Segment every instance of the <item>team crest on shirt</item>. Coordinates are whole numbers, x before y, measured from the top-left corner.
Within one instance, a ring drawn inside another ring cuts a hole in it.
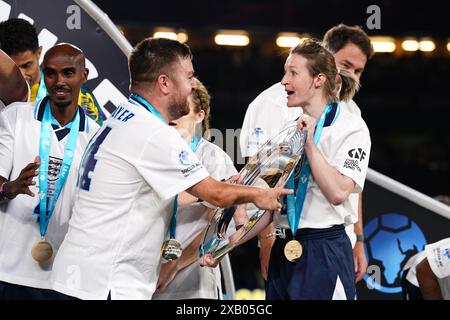
[[[444,254],[443,255],[449,259],[450,259],[450,248],[446,248],[444,251]]]
[[[258,127],[253,129],[253,133],[252,133],[254,137],[255,135],[256,139],[258,139],[262,136],[264,135],[264,130],[263,132],[262,128]]]
[[[179,156],[178,157],[181,164],[187,166],[191,165],[191,161],[190,156],[188,152],[184,150],[182,150],[179,154]]]

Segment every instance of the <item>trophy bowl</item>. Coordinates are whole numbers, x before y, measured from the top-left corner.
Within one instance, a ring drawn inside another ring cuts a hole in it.
[[[293,172],[298,163],[302,158],[307,134],[306,130],[299,130],[295,121],[283,129],[276,135],[263,144],[255,155],[251,157],[239,174],[238,184],[263,188],[283,187]],[[241,205],[237,205],[226,208],[216,208],[205,231],[203,240],[199,249],[199,255],[211,254],[214,258],[219,259],[234,248],[247,241],[256,235],[272,221],[272,212],[268,210],[261,210],[251,203]]]

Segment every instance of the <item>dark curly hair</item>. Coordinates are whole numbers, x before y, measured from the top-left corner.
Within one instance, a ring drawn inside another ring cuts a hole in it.
[[[38,42],[38,38],[36,30],[29,22],[23,19],[13,18],[0,23],[0,47],[6,54],[11,55],[24,52],[29,50],[34,53],[38,50],[39,46]]]

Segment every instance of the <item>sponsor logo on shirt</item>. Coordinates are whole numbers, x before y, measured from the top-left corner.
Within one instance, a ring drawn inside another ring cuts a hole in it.
[[[191,161],[190,156],[188,152],[184,150],[182,150],[179,154],[179,156],[178,157],[181,164],[187,166],[191,165]]]
[[[264,130],[263,132],[262,128],[258,127],[256,129],[255,127],[252,134],[258,139],[263,135],[264,135]]]
[[[353,170],[357,169],[360,173],[361,171],[361,169],[358,165],[358,160],[354,159],[346,159],[344,164],[344,168],[347,168]]]
[[[189,177],[189,176],[197,171],[203,167],[201,163],[199,162],[198,162],[194,164],[185,169],[181,170],[181,172],[184,176],[185,177]]]
[[[365,159],[366,155],[362,148],[355,148],[348,151],[348,154],[351,158],[356,159],[360,161],[363,161]]]
[[[443,255],[449,259],[450,259],[450,248],[446,248],[444,251],[444,254]]]

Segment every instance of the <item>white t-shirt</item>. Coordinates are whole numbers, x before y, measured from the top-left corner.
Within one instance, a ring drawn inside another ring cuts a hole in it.
[[[250,157],[254,155],[262,144],[264,144],[268,139],[277,134],[289,123],[298,118],[303,111],[301,107],[287,107],[287,95],[284,86],[280,83],[276,83],[258,95],[250,104],[246,112],[240,136],[240,143],[241,153],[243,157]],[[347,102],[341,101],[339,104],[342,109],[356,115],[361,116],[361,112],[359,108],[353,100]],[[349,201],[346,206],[353,214],[358,212],[359,195],[356,193],[349,194]],[[346,228],[346,231],[349,236],[353,247],[356,242],[356,236],[353,230],[353,224],[349,224]]]
[[[88,147],[80,167],[79,186],[76,192],[72,218],[69,224],[69,229],[55,261],[52,276],[53,289],[83,299],[107,299],[110,291],[112,299],[150,299],[155,291],[161,261],[160,248],[166,237],[172,213],[175,196],[209,176],[199,160],[174,128],[167,125],[143,106],[124,101],[105,122]]]
[[[153,299],[159,300],[198,299],[219,299],[218,292],[221,292],[220,267],[215,268],[201,267],[198,262],[194,263],[178,272],[173,280],[162,293],[157,292],[153,295]],[[210,204],[198,202],[187,206],[179,208],[177,214],[177,222],[176,237],[184,248],[201,232],[205,230],[209,221],[207,214],[209,207],[214,208]],[[217,180],[227,179],[231,176],[237,174],[237,172],[231,159],[224,151],[217,146],[205,140],[202,139],[195,153],[211,176]]]
[[[30,186],[31,191],[35,194],[34,198],[27,195],[19,195],[14,199],[0,206],[0,280],[10,283],[37,288],[50,289],[50,276],[53,259],[47,267],[42,267],[31,257],[31,248],[40,238],[39,226],[37,222],[38,215],[33,213],[39,202],[38,195],[38,186]],[[33,103],[25,103],[19,102],[11,104],[0,112],[0,175],[11,180],[15,180],[25,166],[34,161],[35,157],[39,155],[39,140],[43,113],[47,99]],[[52,244],[55,255],[67,231],[79,165],[84,150],[90,139],[99,128],[96,123],[84,115],[83,109],[79,108],[80,116],[80,128],[75,153],[68,177],[57,202],[45,238]],[[58,127],[55,123],[52,130],[49,165],[49,194],[53,193],[59,172],[70,129]]]
[[[371,141],[369,131],[365,123],[362,118],[334,105],[332,111],[327,115],[321,136],[317,146],[327,162],[334,167],[342,174],[352,179],[355,183],[355,187],[351,192],[356,194],[362,191],[364,185],[370,154]],[[299,225],[299,228],[328,228],[334,225],[339,225],[343,224],[347,225],[356,223],[358,219],[358,212],[352,208],[351,200],[348,197],[343,204],[336,206],[332,205],[325,197],[316,183],[312,175],[310,175],[306,196]],[[276,213],[274,216],[275,225],[284,228],[289,228],[287,216]]]
[[[407,280],[416,286],[419,287],[417,279],[417,265],[424,260],[423,259],[427,258],[431,269],[438,279],[438,280],[444,300],[450,300],[450,238],[446,238],[435,243],[429,244],[425,246],[425,250],[418,253],[410,259],[404,269],[409,269],[407,276]]]

